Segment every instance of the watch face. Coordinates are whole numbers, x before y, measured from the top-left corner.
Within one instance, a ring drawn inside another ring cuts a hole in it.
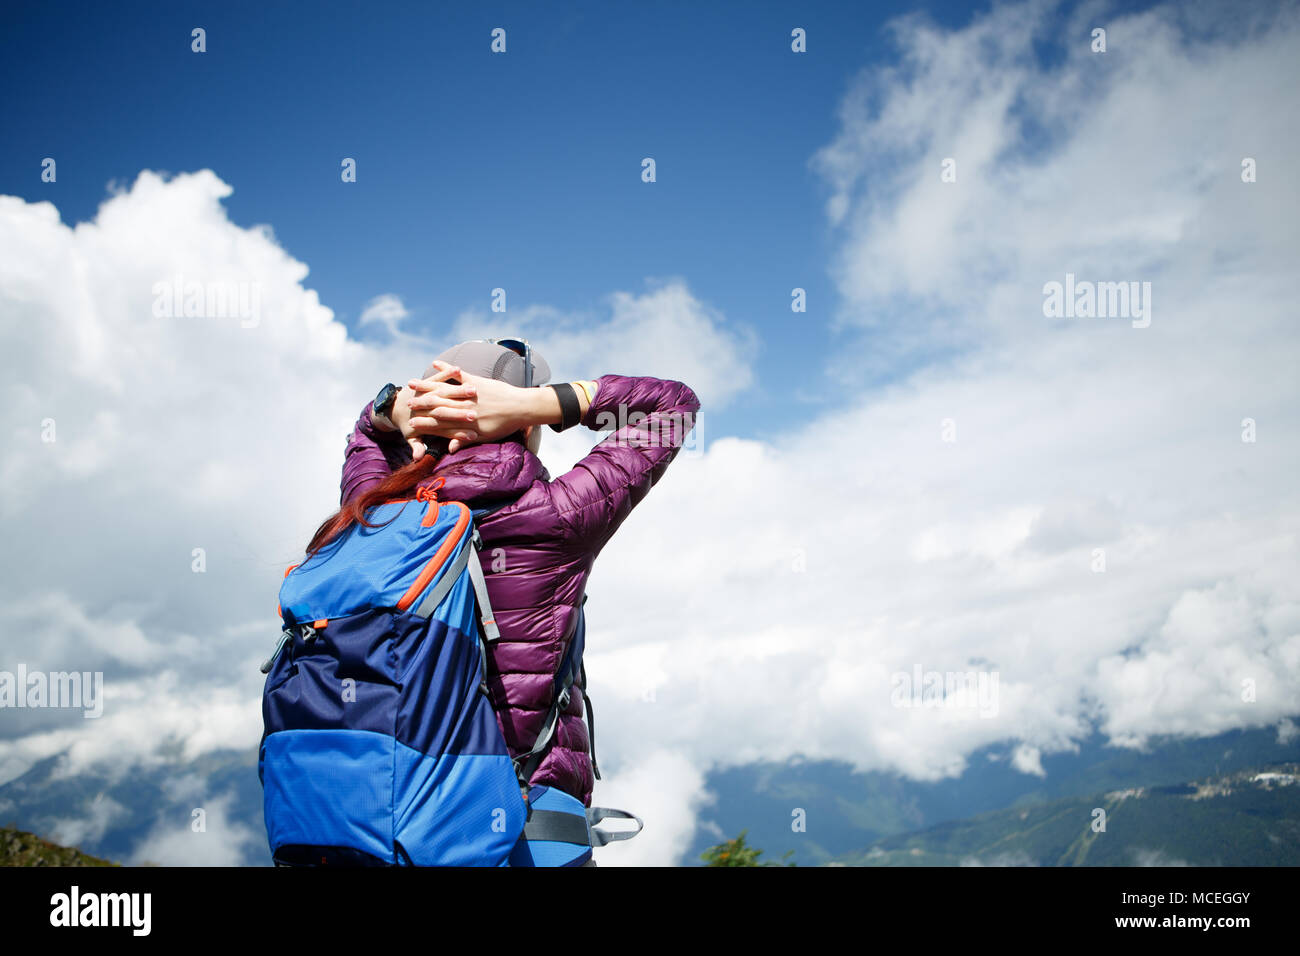
[[[374,400],[373,407],[376,413],[383,415],[387,418],[391,411],[392,405],[398,390],[394,384],[390,383],[383,387]]]

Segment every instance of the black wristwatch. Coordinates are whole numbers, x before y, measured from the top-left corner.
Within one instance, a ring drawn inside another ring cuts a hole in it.
[[[380,391],[373,402],[371,417],[372,423],[382,429],[390,431],[398,431],[398,426],[392,421],[391,414],[395,400],[400,389],[392,383],[388,383]]]

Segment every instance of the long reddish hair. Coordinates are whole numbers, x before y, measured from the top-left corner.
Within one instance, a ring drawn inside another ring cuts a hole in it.
[[[367,512],[375,506],[400,501],[410,501],[417,497],[417,486],[432,474],[446,452],[447,439],[435,439],[426,442],[430,450],[420,459],[409,463],[391,474],[374,487],[350,500],[319,526],[307,547],[307,555],[311,556],[356,524],[371,528],[376,526],[367,520]],[[498,441],[526,444],[524,432],[520,431]]]
[[[367,512],[375,506],[398,501],[408,501],[414,499],[417,486],[433,472],[442,457],[436,454],[427,454],[420,459],[407,464],[391,474],[374,487],[353,498],[320,525],[308,545],[307,554],[312,555],[356,524],[368,527],[375,527],[367,518]]]

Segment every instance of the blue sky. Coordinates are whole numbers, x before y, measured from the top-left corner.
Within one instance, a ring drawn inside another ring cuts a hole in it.
[[[437,336],[462,309],[485,306],[491,288],[505,287],[511,307],[542,303],[567,312],[598,309],[609,290],[641,291],[645,277],[682,276],[698,299],[758,331],[757,382],[819,376],[828,352],[858,346],[829,323],[838,299],[826,268],[832,236],[823,210],[827,191],[808,161],[837,131],[836,106],[857,73],[897,56],[881,26],[899,13],[921,9],[941,27],[960,28],[988,4],[575,3],[551,4],[134,3],[123,7],[66,3],[15,6],[0,42],[0,86],[7,90],[0,190],[33,201],[52,200],[67,224],[93,217],[110,181],[129,186],[142,168],[174,173],[210,168],[235,189],[225,205],[236,224],[270,223],[285,250],[311,267],[306,283],[352,329],[365,303],[381,293],[397,294],[412,314],[407,327]],[[761,384],[750,388],[720,424],[730,433],[750,434],[794,415],[791,403]],[[58,182],[41,183],[38,162],[47,155],[58,159]],[[789,33],[794,25],[807,29],[809,53],[792,54]],[[207,29],[207,53],[191,53],[189,31],[196,25]],[[808,314],[790,312],[790,289],[808,289]],[[507,29],[507,54],[489,52],[490,30]],[[357,159],[358,182],[340,183],[340,160]],[[658,182],[641,183],[640,160],[655,157]]]

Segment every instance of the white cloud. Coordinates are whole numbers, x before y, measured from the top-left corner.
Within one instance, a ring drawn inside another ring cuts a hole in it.
[[[629,840],[617,841],[593,851],[598,866],[671,866],[678,863],[692,841],[698,812],[712,800],[705,791],[702,770],[684,752],[655,749],[647,752],[632,765],[612,775],[602,771],[602,780],[598,782],[592,805],[626,810],[640,818],[645,826],[642,832]],[[597,825],[610,832],[635,828],[633,821],[611,819]]]
[[[509,310],[504,314],[468,311],[457,320],[453,337],[462,340],[522,334],[547,358],[554,382],[590,378],[607,373],[669,377],[690,384],[700,397],[704,414],[728,404],[753,383],[752,364],[757,352],[758,339],[750,327],[728,322],[722,313],[697,299],[680,277],[651,282],[642,295],[619,291],[608,296],[608,314],[565,313],[542,305]]]
[[[1245,5],[1237,22],[1206,4],[1182,10],[1170,5],[1127,16],[1090,7],[1063,21],[1054,3],[1000,4],[962,31],[946,32],[917,16],[897,21],[898,68],[865,72],[841,105],[841,132],[813,160],[826,179],[841,246],[833,267],[843,299],[840,323],[869,330],[876,369],[919,360],[940,346],[982,347],[993,340],[1011,339],[1018,355],[1079,364],[1088,353],[1123,342],[1134,359],[1180,345],[1176,332],[1250,335],[1260,324],[1237,328],[1239,295],[1276,305],[1290,298],[1286,272],[1295,238],[1288,218],[1275,211],[1294,207],[1298,187],[1283,170],[1295,144],[1296,127],[1277,119],[1291,114],[1295,10]],[[1042,286],[1069,271],[1092,281],[1148,280],[1155,284],[1155,333],[1140,345],[1098,320],[1064,328],[1041,317]],[[1088,26],[1103,13],[1108,26],[1109,52],[1091,53]],[[1248,186],[1241,181],[1241,160],[1250,155],[1273,173]],[[1035,42],[1065,57],[1064,62],[1044,68],[1035,56]],[[956,160],[957,182],[941,181],[941,163]],[[1081,338],[1092,344],[1081,356]]]
[[[176,667],[135,678],[105,679],[103,717],[83,720],[78,710],[72,720],[26,732],[0,743],[0,785],[16,778],[41,759],[62,754],[54,777],[71,778],[94,767],[114,783],[131,774],[136,767],[158,766],[173,760],[164,748],[179,746],[179,759],[191,759],[214,750],[255,748],[262,733],[260,698],[262,682],[255,658],[230,656],[222,669],[200,679],[182,676]]]
[[[383,294],[370,300],[364,307],[359,320],[361,326],[377,324],[387,329],[390,335],[398,335],[400,323],[410,315],[400,296],[392,294]]]
[[[7,489],[0,511],[7,543],[21,548],[22,560],[9,559],[0,592],[0,658],[8,668],[104,672],[104,711],[98,720],[56,710],[7,711],[0,742],[0,784],[16,778],[41,759],[61,753],[58,777],[94,769],[114,779],[173,758],[163,745],[179,743],[181,760],[222,748],[254,748],[261,734],[259,664],[278,636],[272,612],[282,569],[297,557],[315,524],[336,505],[344,435],[376,383],[419,371],[442,346],[404,333],[382,343],[356,343],[303,283],[308,268],[279,249],[269,228],[242,229],[230,223],[220,203],[232,190],[208,170],[167,179],[147,171],[106,201],[93,221],[67,228],[52,205],[0,196],[0,336],[5,400],[0,415],[8,446],[0,471]],[[736,342],[712,330],[710,314],[679,285],[638,296],[614,295],[612,327],[648,335],[665,314],[702,349]],[[256,289],[257,322],[251,314],[184,314],[191,287]],[[196,859],[191,836],[167,830],[141,849],[141,858]],[[591,444],[567,434],[547,442],[543,458],[561,471]],[[69,839],[96,835],[113,820],[107,811],[59,826]],[[653,823],[675,846],[688,836],[689,810],[676,810]],[[396,323],[405,307],[389,295],[366,310],[372,320]],[[203,850],[198,858],[215,863],[235,859],[227,850]],[[159,289],[177,292],[170,317],[159,306]]]
[[[606,552],[591,586],[589,674],[605,740],[645,736],[694,755],[698,764],[824,756],[927,780],[961,771],[974,749],[1009,744],[1019,769],[1035,774],[1050,753],[1071,750],[1096,727],[1118,744],[1139,747],[1156,734],[1202,735],[1278,724],[1300,704],[1300,516],[1294,479],[1300,455],[1294,369],[1300,365],[1292,283],[1298,238],[1287,215],[1298,197],[1286,165],[1298,142],[1288,103],[1297,77],[1294,9],[1263,30],[1248,16],[1243,32],[1186,41],[1172,23],[1212,10],[1110,16],[1111,60],[1094,60],[1084,41],[1054,68],[1037,67],[1031,40],[1058,41],[1060,27],[1043,5],[1004,6],[955,34],[907,19],[896,30],[905,65],[895,73],[868,73],[846,98],[840,134],[816,162],[831,184],[842,252],[836,262],[844,346],[829,364],[846,384],[844,405],[766,443],[719,439],[704,458],[677,462],[655,494],[655,518],[634,515]],[[1141,279],[1155,283],[1153,324],[1144,330],[1113,319],[1046,320],[1041,286],[1069,271],[1097,280]],[[888,675],[920,665],[929,670],[992,669],[1000,674],[998,716],[890,707]],[[1266,182],[1242,183],[1239,160],[1249,154],[1276,173]],[[1268,441],[1242,442],[1243,418],[1267,423]],[[958,183],[940,183],[940,159],[958,157]],[[657,689],[650,703],[641,689],[649,674]]]
[[[115,824],[128,816],[129,810],[102,792],[83,802],[78,817],[53,820],[46,831],[50,840],[63,846],[78,848],[98,840]]]
[[[362,346],[301,283],[308,269],[277,247],[269,230],[233,226],[220,203],[232,190],[208,170],[167,180],[147,171],[103,204],[94,220],[67,228],[52,205],[0,196],[0,347],[6,451],[0,470],[6,489],[0,514],[11,555],[4,566],[0,660],[32,669],[103,671],[106,704],[98,721],[52,711],[7,712],[0,745],[0,778],[8,779],[39,758],[71,747],[72,767],[111,757],[146,760],[161,738],[174,733],[192,754],[219,746],[254,747],[260,734],[260,663],[277,637],[273,611],[280,572],[299,555],[312,527],[336,505],[343,439],[367,395],[409,356],[389,346]],[[159,293],[178,277],[182,287],[256,289],[260,313],[255,324],[227,315],[158,314]]]
[[[1046,777],[1041,761],[1041,751],[1037,748],[1026,745],[1020,745],[1013,751],[1011,763],[1013,767],[1023,773],[1040,777]]]
[[[243,821],[232,820],[229,815],[234,795],[227,794],[210,800],[192,809],[188,815],[172,820],[159,821],[151,832],[134,848],[131,864],[137,866],[149,864],[164,866],[243,866],[246,849],[265,841],[264,833],[256,832]],[[201,818],[193,814],[193,809],[203,810]],[[201,820],[201,830],[196,828]]]

